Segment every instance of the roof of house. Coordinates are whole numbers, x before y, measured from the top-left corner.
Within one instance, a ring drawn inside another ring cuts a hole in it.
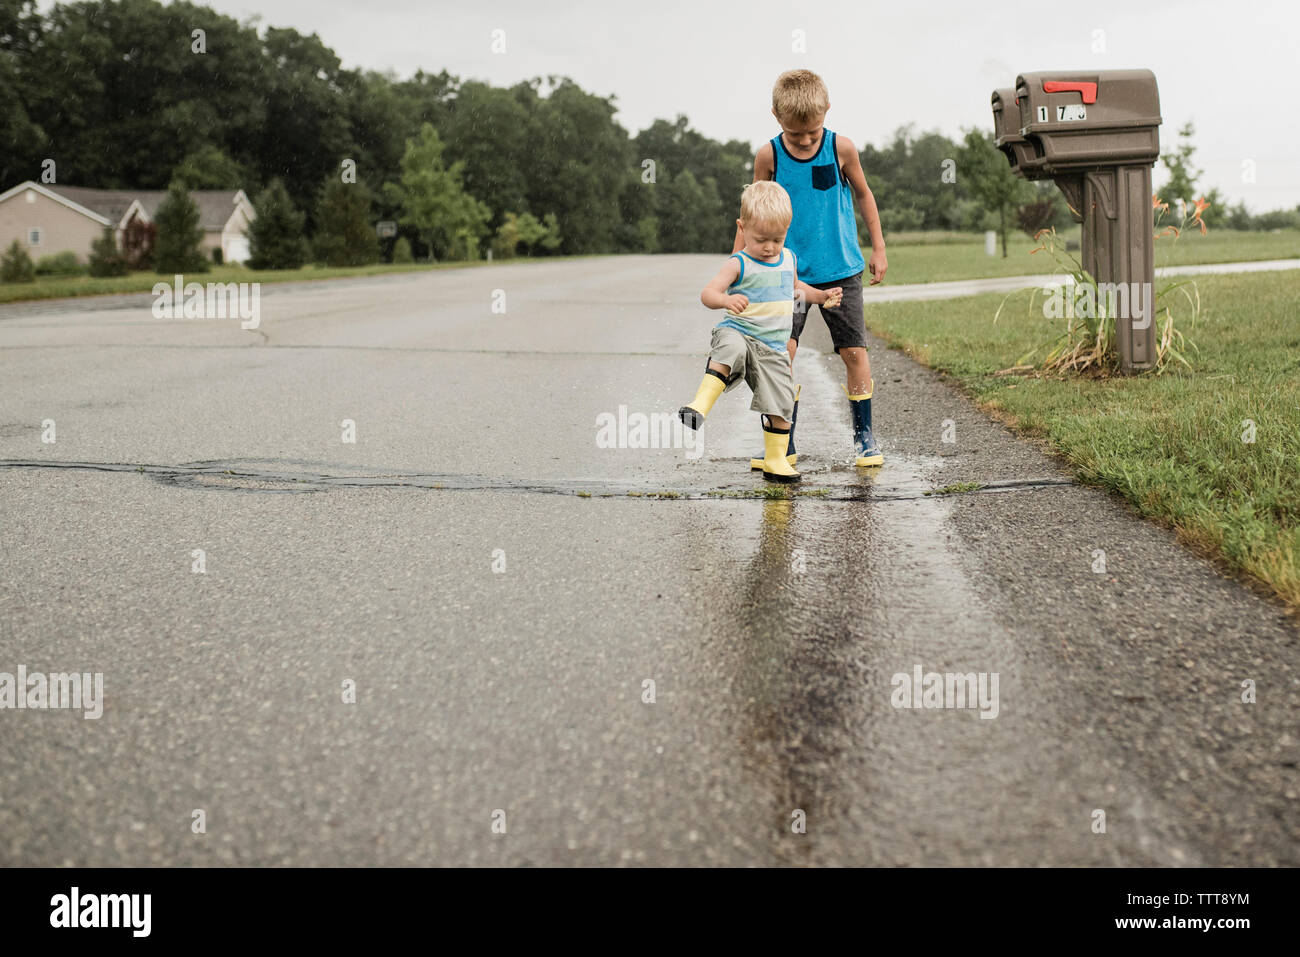
[[[114,190],[58,185],[48,185],[44,188],[119,225],[135,200],[139,202],[147,218],[153,220],[160,205],[167,194],[167,190]],[[241,197],[248,201],[242,190],[192,190],[189,194],[199,208],[201,228],[207,231],[219,231],[225,227]]]
[[[120,190],[105,190],[81,187],[71,187],[48,185],[45,188],[67,199],[106,218],[113,223],[119,223],[135,197],[131,192]]]

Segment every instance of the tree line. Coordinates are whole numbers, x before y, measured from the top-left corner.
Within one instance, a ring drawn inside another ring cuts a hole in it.
[[[687,118],[660,119],[633,135],[616,121],[616,99],[587,92],[567,77],[539,77],[507,87],[422,71],[407,79],[372,71],[344,69],[338,56],[312,33],[236,20],[200,5],[149,0],[82,0],[39,10],[33,0],[0,0],[0,189],[40,176],[45,161],[54,160],[58,184],[162,190],[177,181],[192,189],[246,189],[261,216],[297,231],[274,243],[277,260],[343,261],[363,257],[477,258],[485,255],[729,251],[741,188],[752,178],[753,143],[716,141],[691,128]],[[1050,187],[1001,182],[990,135],[973,130],[961,141],[908,127],[880,147],[864,145],[861,156],[887,231],[1010,229],[1069,221],[1064,204]],[[375,220],[399,223],[398,235],[372,244]]]

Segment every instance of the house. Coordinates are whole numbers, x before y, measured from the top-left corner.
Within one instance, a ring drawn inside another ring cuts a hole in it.
[[[163,190],[108,190],[37,183],[29,180],[0,194],[0,249],[6,248],[17,238],[33,259],[70,250],[86,261],[93,245],[107,226],[113,229],[120,249],[127,225],[134,219],[147,223],[152,221],[167,192]],[[189,194],[199,208],[203,238],[199,247],[210,259],[218,249],[224,262],[243,262],[249,258],[248,227],[256,213],[243,190],[193,190]]]

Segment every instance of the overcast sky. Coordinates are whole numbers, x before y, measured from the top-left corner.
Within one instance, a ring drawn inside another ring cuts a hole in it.
[[[1199,0],[1048,0],[843,2],[839,0],[718,2],[589,0],[549,3],[532,0],[209,0],[209,6],[241,19],[258,14],[263,23],[317,33],[349,66],[394,71],[403,78],[420,69],[503,84],[550,73],[572,76],[584,89],[618,98],[619,121],[633,133],[655,120],[686,113],[693,127],[715,139],[739,138],[756,145],[778,132],[770,113],[770,87],[779,71],[796,67],[814,68],[827,82],[833,103],[826,124],[856,142],[882,144],[900,124],[957,136],[965,126],[991,127],[989,96],[993,87],[1013,85],[1016,73],[1033,70],[1151,68],[1159,81],[1163,119],[1161,149],[1172,144],[1176,130],[1189,119],[1196,123],[1197,164],[1207,171],[1203,181],[1257,211],[1300,204],[1300,4],[1293,0],[1240,0],[1212,3]],[[794,30],[805,31],[806,53],[792,52]],[[492,52],[492,31],[504,30],[505,53]]]

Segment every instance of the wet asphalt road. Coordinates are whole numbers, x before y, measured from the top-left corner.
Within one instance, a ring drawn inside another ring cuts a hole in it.
[[[723,396],[705,429],[704,449],[600,447],[598,417],[671,412],[695,392],[713,320],[695,298],[716,256],[567,260],[263,288],[261,329],[244,332],[234,320],[155,320],[147,296],[0,307],[0,672],[104,672],[104,714],[0,709],[0,864],[150,865],[161,864],[987,864],[1297,864],[1300,683],[1296,621],[1103,493],[1073,484],[1060,464],[982,415],[940,378],[877,342],[872,351],[884,468],[854,470],[841,366],[814,316],[795,370],[804,390],[797,435],[807,494],[788,501],[744,498],[765,486],[746,469],[760,435],[744,389]],[[997,718],[969,709],[895,709],[892,675],[922,671],[998,674]],[[924,495],[968,481],[994,487],[967,494]],[[56,442],[41,443],[43,420],[56,420]],[[1245,679],[1257,683],[1257,703],[1241,703]],[[342,442],[342,420],[355,422],[356,443]],[[194,810],[204,810],[207,833],[192,833]]]

